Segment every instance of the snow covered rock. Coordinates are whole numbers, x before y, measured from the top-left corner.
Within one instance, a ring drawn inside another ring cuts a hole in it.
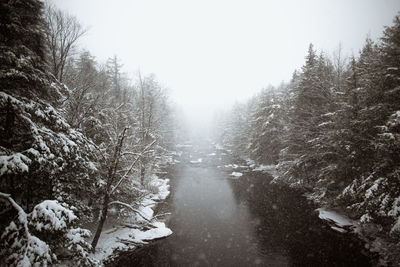
[[[357,226],[356,225],[356,221],[350,219],[344,215],[332,210],[330,210],[323,208],[319,208],[315,210],[319,212],[319,218],[323,219],[321,220],[326,220],[333,223],[333,225],[331,225],[331,228],[337,231],[342,232],[346,232],[347,230],[345,229],[350,228]]]
[[[233,177],[238,178],[244,175],[242,174],[244,173],[238,172],[232,172],[231,175]]]

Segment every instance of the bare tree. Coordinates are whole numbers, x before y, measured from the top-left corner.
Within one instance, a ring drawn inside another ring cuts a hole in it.
[[[61,82],[63,81],[63,75],[66,62],[68,57],[71,56],[74,50],[77,40],[84,35],[87,31],[74,16],[55,8],[51,5],[47,4],[44,14],[44,18],[46,26],[45,34],[47,45],[50,51],[49,56],[48,63],[51,71],[57,79]]]
[[[107,71],[110,78],[111,84],[113,88],[113,93],[114,97],[113,101],[117,102],[115,103],[119,103],[122,101],[120,100],[126,101],[125,96],[126,98],[126,93],[125,93],[121,92],[121,84],[122,80],[123,80],[121,76],[121,69],[123,65],[119,63],[120,61],[116,55],[112,56],[114,57],[108,59],[107,62]],[[123,90],[126,92],[126,89],[122,89]]]
[[[347,62],[347,57],[343,55],[343,50],[342,43],[339,43],[339,44],[336,49],[333,53],[333,57],[334,75],[335,75],[334,80],[337,87],[338,91],[342,91],[344,86],[345,78],[345,74]]]
[[[115,204],[122,205],[129,208],[133,211],[137,213],[141,216],[146,220],[148,219],[137,210],[130,205],[119,201],[114,201],[110,202],[112,197],[116,190],[121,184],[132,172],[138,160],[142,158],[155,143],[155,140],[144,148],[139,154],[131,153],[137,155],[130,165],[128,169],[126,169],[124,174],[118,177],[117,171],[122,155],[126,153],[122,152],[124,140],[127,136],[127,130],[130,128],[125,128],[119,136],[117,143],[115,147],[113,156],[109,164],[106,180],[106,187],[103,193],[103,201],[99,223],[94,237],[92,243],[92,250],[95,251],[97,244],[101,234],[104,223],[106,220],[109,207],[111,204]]]
[[[140,73],[138,73],[138,80],[137,84],[138,96],[136,105],[138,109],[138,113],[137,115],[139,123],[140,140],[140,147],[144,148],[151,142],[160,135],[161,125],[164,119],[166,120],[168,111],[166,105],[166,97],[165,92],[156,81],[154,76],[150,75],[146,77],[142,77]],[[140,158],[140,170],[141,184],[143,187],[146,174],[146,169],[151,162],[150,159],[154,157],[147,155]]]

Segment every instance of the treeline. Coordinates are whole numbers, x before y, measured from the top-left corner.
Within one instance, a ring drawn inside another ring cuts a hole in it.
[[[0,262],[9,265],[46,265],[57,262],[57,258],[66,256],[80,264],[96,264],[87,253],[95,248],[111,203],[118,214],[132,216],[134,209],[145,195],[157,189],[150,184],[159,167],[169,161],[168,152],[174,137],[174,124],[173,115],[166,91],[152,75],[143,77],[139,74],[134,81],[130,81],[121,70],[122,65],[116,56],[109,59],[106,64],[99,64],[88,51],[78,52],[77,41],[86,31],[74,17],[36,0],[2,1],[0,7],[0,178],[1,242]],[[91,245],[86,242],[89,232],[79,227],[90,222],[98,224],[97,231]]]
[[[348,58],[344,58],[339,47],[331,59],[323,52],[317,53],[311,44],[304,65],[299,71],[295,71],[290,83],[264,89],[246,104],[237,104],[230,113],[219,119],[221,126],[219,140],[240,157],[253,159],[260,164],[277,164],[279,176],[276,180],[311,191],[314,198],[319,201],[348,208],[363,223],[372,222],[382,226],[383,231],[396,237],[400,230],[400,71],[400,17],[396,15],[393,26],[385,28],[383,36],[378,43],[368,38],[359,54]]]

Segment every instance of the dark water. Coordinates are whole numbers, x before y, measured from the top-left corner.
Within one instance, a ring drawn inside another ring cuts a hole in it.
[[[193,160],[202,157],[202,163],[183,162],[175,168],[176,173],[171,178],[172,193],[168,207],[173,214],[168,224],[174,232],[172,236],[132,252],[124,252],[110,266],[117,266],[371,266],[369,256],[364,255],[364,246],[354,235],[340,233],[331,229],[327,223],[319,219],[314,207],[299,193],[284,187],[270,184],[271,176],[265,174],[243,170],[244,175],[238,179],[231,179],[230,173],[223,168],[216,168],[221,163],[218,155],[208,156],[209,150],[199,151],[190,151]]]

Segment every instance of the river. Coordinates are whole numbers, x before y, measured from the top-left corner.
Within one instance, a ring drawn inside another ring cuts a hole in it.
[[[236,172],[242,172],[244,176],[238,177],[231,176],[232,170],[224,167],[227,163],[223,153],[203,144],[202,147],[196,146],[186,148],[171,178],[171,196],[166,206],[172,214],[167,223],[174,233],[169,237],[134,251],[122,253],[110,266],[372,266],[372,257],[365,250],[364,245],[354,234],[337,232],[330,227],[327,222],[319,219],[315,207],[298,192],[284,186],[270,184],[272,177],[266,173],[254,172],[244,166]]]

